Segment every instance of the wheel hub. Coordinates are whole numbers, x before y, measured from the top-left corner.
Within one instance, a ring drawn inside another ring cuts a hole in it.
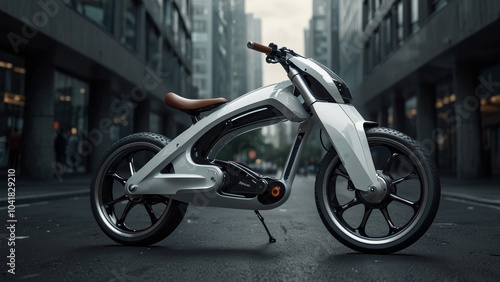
[[[359,191],[358,189],[358,195],[361,200],[368,205],[378,205],[384,201],[388,196],[390,194],[388,182],[384,177],[383,175],[379,174],[377,174],[377,179],[379,183],[378,187],[376,186],[370,186],[368,190],[369,191]]]

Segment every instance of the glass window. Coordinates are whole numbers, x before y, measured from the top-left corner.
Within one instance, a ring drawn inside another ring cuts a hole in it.
[[[392,51],[392,19],[390,13],[385,19],[385,53],[388,54]]]
[[[123,23],[122,21],[123,26],[123,30],[122,43],[124,44],[132,50],[136,50],[137,32],[137,26],[138,10],[136,5],[133,0],[126,0],[124,3],[124,8]]]
[[[206,79],[202,78],[197,78],[195,79],[194,80],[194,85],[200,90],[206,90]]]
[[[203,74],[207,72],[207,69],[206,64],[202,64],[198,63],[199,64],[195,64],[195,73]]]
[[[369,21],[368,16],[368,11],[369,7],[368,4],[368,0],[364,0],[363,3],[363,16],[362,21],[363,19],[362,27],[364,28],[368,22]]]
[[[195,5],[193,8],[194,15],[207,15],[208,13],[208,8],[205,6],[199,5]]]
[[[173,13],[172,23],[173,23],[174,41],[177,43],[179,40],[179,16],[177,11],[176,9]]]
[[[417,114],[416,104],[417,100],[416,96],[412,96],[412,97],[406,100],[405,103],[405,112],[406,116],[405,123],[406,133],[411,136],[415,138],[416,134],[416,117],[418,113]]]
[[[448,4],[448,0],[431,0],[431,8],[432,12],[434,12],[438,11]]]
[[[410,2],[411,22],[411,32],[414,33],[418,31],[419,29],[419,1],[417,0],[409,0]]]
[[[193,25],[193,31],[196,32],[207,32],[207,28],[206,21],[204,20],[194,20]]]
[[[147,52],[146,57],[148,64],[154,68],[155,69],[155,71],[158,66],[160,61],[159,42],[159,33],[155,26],[154,25],[151,20],[148,19],[147,42]]]
[[[187,15],[188,11],[188,9],[187,11],[188,7],[187,0],[181,0],[181,8],[182,14]]]
[[[375,32],[374,37],[374,48],[374,65],[376,65],[380,62],[381,58],[381,44],[380,35],[380,31],[378,28]]]
[[[322,18],[316,17],[315,26],[315,30],[313,31],[316,31],[320,32],[325,31],[326,27],[326,23],[325,18]]]
[[[162,119],[161,119],[159,114],[154,112],[150,112],[149,119],[149,130],[152,132],[161,134],[162,128]]]
[[[186,34],[184,29],[182,27],[180,34],[180,47],[182,55],[185,55],[187,50],[186,49]]]
[[[9,54],[4,54],[0,49],[0,166],[10,166],[15,167],[14,160],[10,146],[13,138],[23,132],[25,98],[24,93],[24,79],[25,75],[24,60],[19,57],[14,57]]]
[[[204,47],[195,47],[194,50],[194,59],[206,59],[207,51],[208,50]]]
[[[403,5],[402,1],[399,1],[397,4],[397,34],[398,42],[402,42],[404,38],[403,21]]]
[[[172,25],[172,5],[171,0],[165,0],[164,5],[164,21],[165,25],[169,26]]]
[[[114,0],[94,0],[76,1],[72,1],[66,0],[65,3],[70,6],[78,12],[88,18],[94,21],[106,29],[107,31],[112,32],[113,30],[113,16]]]
[[[54,100],[55,105],[54,128],[61,142],[55,143],[55,147],[59,144],[66,144],[66,150],[56,151],[56,160],[74,171],[85,172],[86,168],[86,158],[87,152],[84,151],[83,143],[87,137],[88,127],[88,107],[89,85],[85,82],[60,72],[56,71],[54,75],[54,89],[55,93]]]

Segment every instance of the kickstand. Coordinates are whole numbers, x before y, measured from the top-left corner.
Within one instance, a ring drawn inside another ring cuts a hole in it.
[[[263,225],[269,237],[269,242],[271,243],[275,243],[276,241],[277,240],[273,237],[272,236],[269,231],[267,226],[266,225],[264,221],[264,219],[261,214],[260,214],[258,210],[254,210],[254,211],[259,219]]]

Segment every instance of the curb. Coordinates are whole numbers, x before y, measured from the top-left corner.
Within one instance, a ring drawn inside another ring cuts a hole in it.
[[[89,189],[85,189],[83,190],[77,190],[69,192],[50,193],[37,195],[25,196],[19,196],[15,198],[15,204],[18,205],[33,203],[46,201],[57,200],[81,196],[89,196]],[[8,198],[0,198],[0,207],[8,207]]]
[[[441,192],[443,196],[456,199],[465,200],[477,203],[498,206],[500,207],[500,200],[494,200],[477,197],[466,194],[449,192]]]

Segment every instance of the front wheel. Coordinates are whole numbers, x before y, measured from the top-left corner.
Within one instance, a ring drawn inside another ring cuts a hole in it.
[[[392,253],[403,249],[414,243],[425,233],[432,223],[438,210],[440,195],[440,185],[438,175],[426,150],[414,140],[400,132],[387,128],[377,127],[367,130],[366,135],[379,180],[385,183],[386,190],[375,197],[371,194],[355,189],[352,182],[337,153],[332,148],[325,156],[318,171],[315,187],[316,204],[322,221],[333,236],[343,244],[356,251],[368,253]]]

